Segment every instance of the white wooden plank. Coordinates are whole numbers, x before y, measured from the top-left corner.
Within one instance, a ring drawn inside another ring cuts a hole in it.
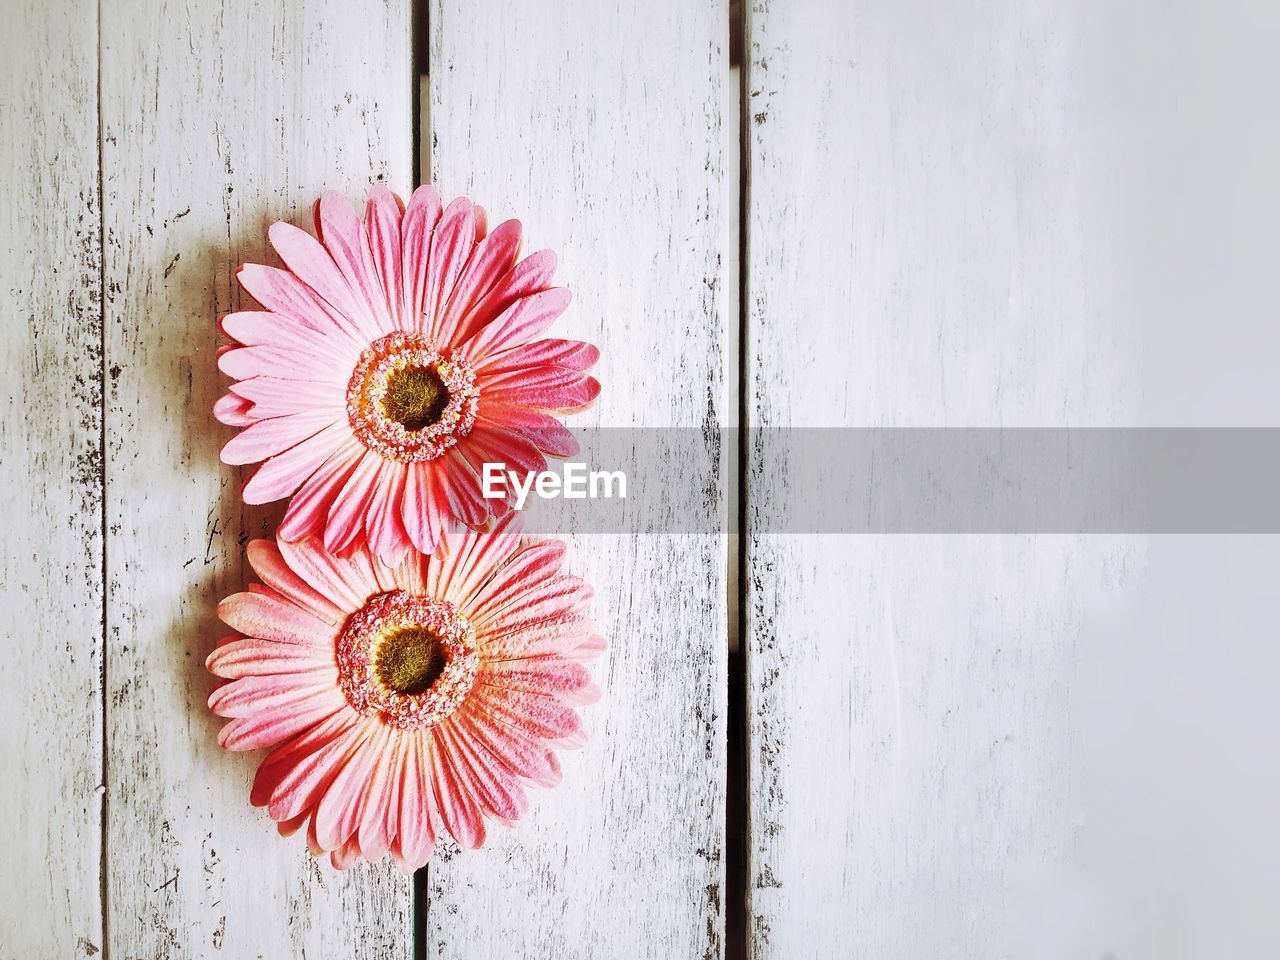
[[[1128,960],[1196,960],[1201,957],[1268,958],[1280,937],[1280,917],[1268,892],[1280,888],[1280,833],[1274,829],[1280,766],[1266,759],[1280,755],[1280,705],[1274,693],[1280,655],[1275,639],[1275,571],[1280,560],[1280,536],[1212,534],[1151,537],[1144,582],[1081,653],[1072,720],[1076,728],[1081,824],[1068,881],[1030,904],[1079,956],[1110,954]],[[1119,321],[1139,334],[1141,409],[1134,422],[1157,426],[1274,427],[1280,424],[1280,389],[1275,360],[1280,351],[1280,274],[1274,268],[1274,228],[1280,216],[1280,62],[1273,54],[1280,31],[1280,6],[1264,0],[1141,2],[1087,5],[1080,15],[1089,55],[1076,94],[1090,120],[1082,132],[1108,145],[1112,207],[1107,223],[1124,241],[1118,261],[1133,303]]]
[[[551,2],[439,2],[431,4],[432,173],[445,194],[465,193],[488,208],[492,223],[513,215],[526,223],[529,250],[548,245],[560,254],[559,280],[574,292],[575,302],[554,333],[599,343],[604,392],[592,413],[571,418],[571,425],[714,427],[723,411],[724,273],[727,236],[722,183],[727,66],[726,4]],[[606,698],[586,712],[595,736],[583,751],[568,756],[564,782],[552,792],[534,794],[532,812],[511,833],[495,833],[491,847],[438,860],[428,867],[428,955],[434,957],[715,957],[721,955],[724,809],[725,543],[722,535],[613,535],[570,537],[571,563],[597,587],[594,617],[612,645],[607,662],[596,667]],[[723,487],[712,463],[681,463],[692,484],[710,491],[703,508],[710,517],[720,510]],[[707,529],[705,516],[685,518],[690,530]]]
[[[102,570],[100,230],[96,125],[97,16],[67,3],[30,1],[6,5],[6,27],[0,38],[0,169],[7,172],[0,233],[0,363],[5,396],[0,421],[0,517],[6,546],[0,553],[0,615],[4,621],[4,668],[0,673],[0,765],[8,782],[0,792],[0,817],[6,825],[0,876],[0,958],[84,956],[101,949],[100,848],[102,743]]]
[[[749,249],[747,267],[749,414],[755,426],[1044,426],[1124,423],[1134,408],[1125,302],[1105,142],[1091,136],[1077,84],[1087,65],[1089,31],[1080,7],[1046,2],[849,4],[756,1],[748,19]],[[1068,865],[1079,822],[1070,718],[1079,648],[1100,605],[1124,590],[1144,557],[1141,538],[1042,536],[783,536],[767,529],[771,503],[787,495],[780,467],[757,445],[749,465],[746,627],[751,728],[751,938],[756,959],[835,955],[893,960],[948,956],[1029,956],[1045,905],[1026,892]]]
[[[273,533],[275,516],[240,507],[241,477],[219,463],[218,450],[229,434],[209,414],[225,383],[215,366],[216,318],[242,301],[233,274],[242,261],[272,262],[265,230],[278,217],[309,223],[311,204],[324,188],[337,188],[360,200],[370,180],[384,179],[401,191],[411,185],[411,73],[409,3],[403,0],[373,6],[338,3],[226,5],[216,0],[176,3],[109,0],[103,6],[102,92],[106,230],[108,404],[108,865],[109,953],[114,958],[355,956],[402,959],[412,955],[409,884],[386,864],[339,874],[308,857],[301,837],[280,838],[265,813],[248,805],[248,785],[259,757],[224,753],[214,741],[218,725],[204,704],[212,685],[202,662],[222,632],[213,613],[218,599],[243,587],[249,572],[242,553],[248,538]]]

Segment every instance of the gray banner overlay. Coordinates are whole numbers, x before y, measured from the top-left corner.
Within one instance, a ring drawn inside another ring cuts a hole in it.
[[[739,453],[746,453],[744,520],[751,533],[1280,533],[1280,429],[1234,428],[803,429],[738,431],[713,429],[602,428],[575,431],[582,448],[578,456],[548,465],[558,475],[572,462],[581,489],[590,490],[590,472],[614,474],[596,481],[597,497],[555,498],[530,490],[524,510],[527,530],[537,533],[738,533]],[[626,497],[619,497],[618,471],[626,477]]]

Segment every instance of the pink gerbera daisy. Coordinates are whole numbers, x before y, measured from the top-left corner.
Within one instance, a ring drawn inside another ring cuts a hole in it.
[[[447,833],[465,848],[483,843],[486,817],[510,824],[526,811],[525,783],[551,787],[561,778],[555,748],[581,745],[586,735],[574,708],[599,696],[584,664],[605,649],[585,610],[592,591],[583,580],[559,572],[566,547],[560,541],[522,538],[514,512],[484,531],[447,532],[433,556],[411,552],[401,564],[388,566],[363,547],[340,559],[314,538],[298,542],[257,540],[249,545],[249,560],[263,583],[223,600],[218,615],[238,633],[222,641],[206,662],[212,673],[226,680],[208,700],[214,713],[231,719],[220,731],[219,744],[234,751],[273,747],[258,769],[250,800],[268,811],[286,836],[306,824],[312,853],[329,853],[334,865],[343,869],[362,857],[376,861],[389,851],[405,871],[426,863],[437,839]]]
[[[247,263],[238,272],[239,283],[265,310],[230,313],[221,328],[235,342],[219,351],[219,366],[237,381],[213,409],[219,421],[242,429],[221,451],[226,464],[263,463],[244,488],[245,502],[262,503],[292,496],[279,534],[290,542],[318,534],[331,552],[344,553],[366,541],[381,558],[394,563],[412,547],[429,553],[453,520],[476,526],[509,510],[510,502],[482,496],[483,463],[492,462],[520,472],[546,469],[546,456],[569,457],[578,451],[571,433],[552,415],[585,408],[598,396],[599,383],[585,373],[599,357],[591,344],[561,339],[535,339],[568,306],[568,291],[550,285],[556,258],[547,250],[518,261],[521,224],[510,219],[487,234],[484,210],[462,197],[443,208],[434,188],[419,187],[406,206],[383,186],[372,190],[364,223],[342,196],[326,192],[315,206],[318,239],[284,221],[273,224],[268,235],[286,269]]]

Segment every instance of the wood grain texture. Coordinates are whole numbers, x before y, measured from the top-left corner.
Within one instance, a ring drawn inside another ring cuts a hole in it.
[[[300,836],[281,840],[265,813],[248,805],[248,786],[259,757],[224,753],[214,741],[218,725],[204,703],[213,684],[202,662],[223,631],[213,612],[218,599],[242,588],[249,574],[242,552],[249,538],[273,534],[276,516],[240,506],[241,476],[217,460],[228,433],[209,413],[226,380],[215,370],[216,318],[242,302],[233,274],[242,261],[274,262],[266,242],[267,225],[280,217],[309,225],[311,204],[325,187],[361,200],[369,180],[385,180],[399,190],[411,185],[409,5],[407,0],[357,6],[336,2],[279,5],[107,0],[103,5],[102,96],[106,229],[108,616],[108,929],[111,960],[222,956],[250,958],[349,956],[403,960],[411,955],[410,884],[387,864],[340,874],[310,859]]]
[[[5,395],[0,421],[0,513],[5,543],[0,555],[0,614],[4,620],[4,668],[0,673],[0,762],[7,782],[0,795],[5,838],[0,844],[0,959],[85,956],[101,949],[100,853],[102,742],[102,565],[100,229],[96,121],[97,25],[94,13],[63,2],[6,4],[6,28],[0,39],[0,168],[7,172],[0,236],[0,364]]]
[[[1096,137],[1078,83],[1089,67],[1088,31],[1076,4],[1039,3],[756,2],[748,15],[746,109],[749,151],[747,409],[753,427],[1121,425],[1133,411],[1122,269],[1108,207],[1114,199],[1105,142]],[[1079,644],[1093,629],[1097,610],[1124,591],[1144,559],[1141,538],[1006,535],[782,536],[767,528],[771,505],[786,497],[787,464],[774,458],[766,437],[756,436],[748,462],[744,637],[748,657],[751,778],[750,918],[752,955],[759,960],[813,956],[875,958],[1069,956],[1043,953],[1045,908],[1058,906],[1080,820],[1071,714]]]
[[[592,413],[571,418],[571,425],[682,427],[706,432],[705,460],[671,465],[707,494],[701,508],[713,517],[724,507],[717,426],[723,413],[724,257],[728,242],[722,187],[727,64],[726,3],[460,2],[441,0],[431,5],[432,174],[445,194],[465,193],[486,206],[494,223],[513,215],[526,223],[527,250],[549,245],[560,254],[559,281],[573,290],[575,301],[554,332],[600,344],[603,393]],[[722,954],[726,635],[724,538],[717,535],[589,535],[570,536],[571,564],[597,587],[593,616],[612,648],[596,671],[606,697],[586,713],[594,737],[582,752],[568,756],[564,782],[552,792],[535,794],[532,812],[513,832],[494,834],[491,848],[437,859],[429,868],[428,955],[435,958],[602,957],[655,958],[716,957]],[[707,529],[705,518],[689,518],[690,529]]]

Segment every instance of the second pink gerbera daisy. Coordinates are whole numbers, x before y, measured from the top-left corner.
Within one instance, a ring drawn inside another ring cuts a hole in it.
[[[600,384],[585,373],[599,358],[594,345],[563,339],[535,339],[566,309],[569,293],[551,285],[555,256],[546,250],[519,261],[520,224],[512,219],[487,232],[484,210],[462,197],[443,208],[434,188],[421,187],[406,206],[384,186],[372,190],[364,223],[341,195],[327,192],[316,204],[315,223],[320,239],[281,221],[268,234],[286,269],[246,263],[237,275],[241,285],[265,310],[233,312],[222,319],[222,330],[235,342],[220,352],[219,367],[237,381],[214,408],[219,421],[243,429],[222,450],[226,464],[263,463],[244,488],[245,502],[262,503],[292,496],[279,535],[290,542],[317,534],[331,552],[345,553],[365,542],[382,559],[395,563],[412,548],[429,553],[452,522],[478,525],[507,511],[510,503],[482,495],[483,464],[496,462],[518,472],[545,470],[547,456],[570,457],[578,451],[571,433],[552,415],[582,409],[595,400]]]
[[[413,552],[400,565],[388,566],[362,548],[347,558],[334,557],[317,541],[253,541],[248,559],[263,582],[222,602],[218,614],[238,633],[224,640],[208,658],[208,669],[225,681],[209,698],[213,712],[229,719],[218,739],[231,750],[274,748],[261,764],[251,792],[252,803],[266,807],[286,835],[306,825],[313,854],[329,853],[338,868],[392,854],[402,869],[414,870],[428,861],[437,838],[447,834],[466,847],[482,844],[486,817],[510,824],[522,815],[527,805],[523,784],[552,786],[561,776],[554,748],[579,745],[586,737],[573,706],[592,702],[599,694],[584,665],[605,648],[585,611],[592,591],[582,579],[560,573],[564,543],[521,537],[514,512],[488,530],[446,533],[434,557]]]

